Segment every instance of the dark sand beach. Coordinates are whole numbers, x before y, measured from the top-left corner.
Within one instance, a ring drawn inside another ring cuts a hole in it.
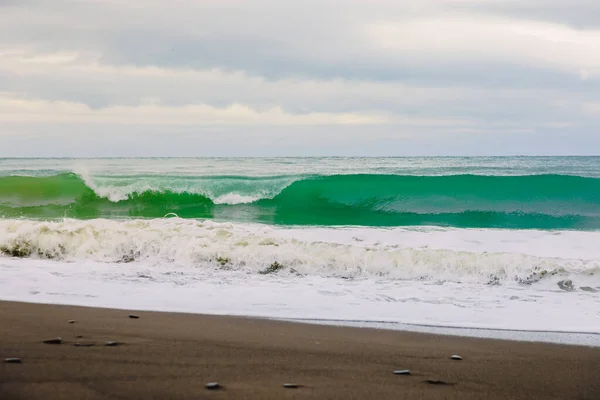
[[[478,339],[380,330],[310,325],[246,318],[148,312],[134,312],[140,319],[130,319],[129,311],[78,307],[7,302],[0,302],[0,358],[19,357],[22,363],[1,362],[0,371],[0,400],[73,399],[300,399],[600,399],[600,348]],[[63,344],[43,344],[43,340],[61,336]],[[214,391],[204,388],[208,382],[218,382],[223,388]],[[391,371],[410,368],[411,376],[396,376]],[[285,389],[283,383],[299,384],[297,389]],[[117,346],[105,346],[106,340],[123,343]],[[452,354],[462,355],[463,361],[450,360]],[[443,381],[449,384],[432,384],[426,380]],[[94,346],[74,346],[77,342]]]

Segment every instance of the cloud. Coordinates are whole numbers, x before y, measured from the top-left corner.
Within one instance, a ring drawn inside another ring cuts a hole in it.
[[[593,117],[600,118],[600,101],[593,103],[587,103],[583,105],[584,112],[589,116]]]
[[[381,51],[403,55],[408,54],[426,59],[433,55],[454,61],[473,62],[479,59],[488,59],[499,62],[510,62],[527,66],[537,66],[558,69],[578,75],[584,69],[587,76],[600,74],[600,53],[597,48],[600,41],[600,30],[579,30],[553,23],[471,15],[417,19],[407,22],[381,22],[367,26],[367,33]]]
[[[519,109],[526,103],[532,103],[540,98],[563,97],[561,91],[553,89],[531,89],[472,86],[456,86],[420,85],[395,81],[387,82],[343,79],[327,79],[307,77],[272,79],[250,75],[243,71],[227,71],[219,69],[198,70],[187,68],[168,68],[152,66],[113,65],[101,64],[98,55],[86,54],[29,54],[25,52],[0,54],[0,73],[12,77],[4,87],[4,91],[18,93],[23,90],[29,98],[39,98],[56,101],[64,100],[85,104],[95,109],[116,105],[135,106],[150,98],[159,98],[162,104],[177,106],[202,103],[222,107],[235,103],[249,104],[258,108],[270,108],[279,106],[296,113],[321,112],[380,112],[417,115],[433,119],[450,115],[478,116],[482,113],[489,114],[495,108],[500,108],[505,112]]]
[[[327,77],[398,77],[404,72],[418,74],[420,68],[438,63],[443,65],[456,49],[471,64],[501,58],[509,65],[528,65],[532,68],[554,69],[556,60],[573,53],[576,58],[566,62],[597,66],[597,57],[585,51],[597,38],[597,30],[572,28],[566,23],[537,20],[524,11],[521,16],[506,17],[484,11],[502,6],[509,10],[552,8],[561,3],[531,0],[519,2],[432,0],[417,3],[413,1],[377,0],[368,4],[360,0],[292,1],[257,0],[252,2],[233,0],[178,1],[174,2],[132,0],[128,1],[84,1],[58,2],[42,1],[9,8],[2,14],[0,32],[7,43],[26,45],[38,51],[52,52],[68,48],[81,50],[90,49],[99,51],[105,63],[187,67],[199,69],[215,68],[242,70],[261,76],[276,77],[303,74]],[[568,6],[582,15],[594,4],[582,0]],[[423,60],[423,52],[430,56]],[[450,73],[448,79],[456,78]]]
[[[83,104],[59,101],[54,102],[35,100],[23,100],[8,98],[0,98],[0,121],[25,123],[32,122],[40,123],[73,122],[102,123],[114,123],[144,125],[148,124],[175,125],[304,125],[357,124],[384,124],[392,122],[392,118],[376,115],[341,113],[324,113],[290,114],[278,106],[261,111],[242,104],[233,104],[227,107],[219,108],[203,104],[176,107],[159,105],[157,99],[145,99],[144,104],[135,107],[115,106],[94,110]],[[395,118],[396,123],[419,124],[436,124],[436,121],[409,119],[403,120]]]
[[[570,4],[556,0],[426,0],[419,2],[404,0],[305,0],[301,1],[255,0],[158,1],[79,0],[63,1],[0,1],[0,120],[0,149],[17,136],[28,154],[40,143],[40,137],[73,137],[82,132],[100,132],[108,127],[117,134],[102,136],[113,142],[142,134],[148,136],[146,152],[165,149],[161,134],[168,136],[170,143],[188,143],[195,134],[199,143],[211,132],[222,132],[213,138],[216,147],[235,152],[231,143],[241,146],[248,134],[269,136],[269,142],[261,145],[285,147],[290,142],[312,155],[319,143],[335,154],[341,149],[378,154],[392,149],[428,153],[436,141],[438,152],[456,153],[455,146],[471,153],[486,153],[485,139],[506,153],[539,153],[540,147],[533,138],[544,138],[544,148],[570,152],[589,151],[600,126],[594,104],[600,103],[600,15],[596,1],[583,0]],[[73,154],[86,152],[85,142],[78,142]],[[83,135],[89,143],[98,140]]]

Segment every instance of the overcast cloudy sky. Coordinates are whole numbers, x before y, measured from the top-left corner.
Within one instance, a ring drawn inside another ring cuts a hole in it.
[[[0,0],[0,156],[155,156],[410,155],[600,154],[600,1],[596,0],[81,0]]]

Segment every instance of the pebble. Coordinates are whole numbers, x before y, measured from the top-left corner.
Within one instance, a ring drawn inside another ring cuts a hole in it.
[[[437,385],[449,385],[449,383],[444,381],[438,380],[429,379],[424,381],[427,383]]]
[[[68,322],[69,324],[73,324],[77,321],[73,320],[69,320]]]
[[[139,316],[138,315],[130,314],[129,317],[131,319],[139,319]]]
[[[410,370],[396,370],[392,372],[395,374],[398,375],[411,375],[411,374]]]
[[[299,387],[299,385],[298,384],[290,383],[284,383],[283,386],[284,388],[291,389],[295,389]]]
[[[89,347],[94,346],[94,343],[76,342],[78,343],[74,343],[74,346],[79,347]]]
[[[84,337],[85,336],[79,335],[74,338],[80,339]]]
[[[211,390],[216,390],[221,388],[220,384],[216,382],[210,382],[212,383],[208,383],[205,385],[206,389]]]
[[[462,357],[458,355],[452,355],[451,358],[453,360],[462,360]]]
[[[111,346],[109,347],[119,346],[121,343],[114,341],[106,341],[105,344],[105,346]]]
[[[57,338],[48,339],[44,340],[43,343],[48,344],[61,344],[62,342],[62,338],[60,337],[55,337]]]
[[[5,358],[4,361],[6,363],[20,363],[22,362],[20,358]]]

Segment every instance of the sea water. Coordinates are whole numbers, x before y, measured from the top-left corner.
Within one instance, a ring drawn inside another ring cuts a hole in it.
[[[137,309],[257,316],[291,320],[593,345],[600,346],[600,158],[588,157],[453,158],[81,159],[0,159],[0,299]]]

